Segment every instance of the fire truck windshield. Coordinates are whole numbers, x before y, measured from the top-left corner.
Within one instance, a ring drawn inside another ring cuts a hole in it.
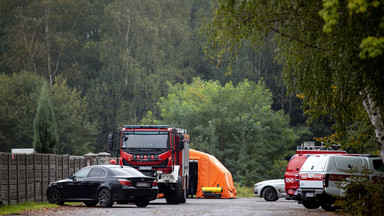
[[[133,148],[137,149],[148,148],[154,149],[169,148],[169,137],[167,132],[133,132],[135,133],[129,132],[124,132],[123,136],[122,137],[122,147],[125,148]]]

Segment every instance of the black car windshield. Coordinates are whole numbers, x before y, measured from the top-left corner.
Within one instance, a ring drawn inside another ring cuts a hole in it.
[[[146,176],[137,170],[133,168],[127,167],[121,168],[120,166],[116,166],[116,167],[111,168],[111,170],[115,177],[116,176]]]
[[[168,132],[124,132],[122,139],[123,139],[122,147],[125,148],[154,148],[158,149],[159,148],[169,148],[169,139]]]

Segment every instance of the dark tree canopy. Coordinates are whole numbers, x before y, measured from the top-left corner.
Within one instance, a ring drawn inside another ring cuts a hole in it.
[[[382,53],[384,49],[383,45],[384,27],[383,21],[384,8],[381,1],[340,1],[336,0],[310,1],[291,0],[287,1],[240,1],[218,0],[215,5],[214,15],[207,23],[203,29],[210,43],[207,50],[220,59],[226,55],[235,57],[243,40],[249,40],[258,44],[263,43],[265,38],[271,33],[275,34],[274,39],[277,45],[278,60],[283,64],[284,78],[289,88],[297,91],[303,100],[306,111],[312,118],[329,115],[336,120],[335,128],[343,141],[343,135],[355,121],[367,122],[369,118],[376,135],[377,141],[384,147],[384,131],[382,115],[384,108],[384,95],[383,91],[384,77],[382,73],[384,61]],[[365,108],[366,114],[363,121],[360,114]]]

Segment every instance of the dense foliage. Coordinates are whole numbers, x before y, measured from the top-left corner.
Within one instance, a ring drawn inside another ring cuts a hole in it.
[[[38,100],[44,82],[43,78],[33,73],[24,72],[15,73],[10,76],[4,74],[0,75],[0,97],[2,101],[0,104],[1,131],[0,135],[2,151],[10,151],[11,148],[32,148],[32,144],[34,139],[34,127],[33,123],[37,112]],[[96,133],[95,124],[91,122],[87,113],[87,104],[85,100],[80,97],[80,93],[74,89],[69,88],[65,83],[65,79],[59,78],[54,85],[46,88],[50,95],[50,99],[57,124],[57,133],[59,137],[59,141],[55,147],[56,153],[81,155],[93,150],[93,145],[96,139],[95,134]]]
[[[365,176],[358,176],[353,173],[350,178],[346,179],[344,183],[338,187],[342,188],[345,196],[338,199],[335,204],[341,208],[340,214],[345,215],[380,215],[384,210],[384,180],[381,176],[381,178],[373,177],[374,181],[370,180],[370,177],[366,171]]]
[[[32,146],[32,139],[31,127],[37,106],[37,96],[41,81],[40,77],[49,82],[60,138],[57,148],[59,152],[74,154],[89,151],[104,151],[107,134],[124,124],[139,124],[142,117],[149,117],[148,122],[152,119],[160,119],[160,110],[155,107],[160,97],[165,97],[169,92],[167,83],[191,83],[194,77],[200,77],[204,80],[219,80],[222,85],[231,81],[235,85],[246,79],[257,82],[263,79],[267,88],[271,90],[273,99],[272,109],[276,111],[283,109],[290,117],[290,126],[302,126],[307,118],[302,113],[300,100],[287,92],[281,78],[282,69],[274,60],[274,44],[267,42],[264,48],[254,53],[255,46],[247,42],[241,50],[241,58],[237,58],[232,65],[232,75],[226,76],[226,66],[221,67],[205,59],[203,48],[204,41],[199,32],[204,17],[210,14],[210,1],[194,0],[188,2],[177,0],[155,1],[126,0],[128,1],[106,0],[97,1],[85,0],[55,1],[25,0],[11,1],[0,1],[0,71],[3,81],[10,82],[0,86],[2,101],[8,101],[0,105],[2,120],[0,138],[0,151],[8,151],[12,148]],[[15,76],[21,71],[28,71],[23,73],[26,80],[30,77],[31,81],[23,85]],[[305,139],[313,139],[313,134],[307,133]],[[148,110],[152,111],[151,116],[147,116]]]
[[[383,61],[382,57],[384,28],[383,19],[384,10],[382,1],[341,1],[337,0],[309,1],[294,0],[284,1],[243,1],[217,0],[215,6],[214,15],[203,28],[210,43],[207,50],[219,59],[228,56],[233,58],[237,55],[244,40],[250,40],[257,44],[263,43],[272,32],[277,45],[278,60],[284,65],[284,76],[289,88],[294,89],[299,92],[298,96],[303,99],[304,107],[311,118],[316,118],[330,115],[335,121],[334,127],[337,132],[338,142],[360,138],[362,133],[351,137],[350,130],[356,130],[356,122],[360,122],[360,132],[370,131],[367,136],[376,135],[376,141],[380,143],[384,151],[384,131],[382,113],[384,103],[383,90],[384,79],[382,75]],[[365,115],[360,114],[365,111]]]
[[[272,101],[272,96],[270,91],[266,89],[262,81],[255,83],[246,80],[234,86],[231,82],[221,86],[219,82],[209,81],[203,81],[197,78],[190,84],[182,84],[170,85],[167,98],[161,98],[159,104],[163,121],[176,127],[187,128],[193,140],[191,147],[215,155],[232,173],[236,182],[251,186],[255,181],[273,178],[282,178],[283,172],[274,173],[272,168],[279,160],[283,159],[288,148],[295,146],[295,135],[289,125],[289,118],[281,111],[276,112],[271,109]]]

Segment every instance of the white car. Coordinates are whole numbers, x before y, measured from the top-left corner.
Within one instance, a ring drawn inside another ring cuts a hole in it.
[[[287,197],[287,195],[285,192],[285,184],[284,179],[276,179],[274,180],[268,180],[256,183],[254,186],[255,186],[254,191],[254,195],[257,196],[262,197],[267,201],[275,201],[279,199],[280,197],[283,198]]]

